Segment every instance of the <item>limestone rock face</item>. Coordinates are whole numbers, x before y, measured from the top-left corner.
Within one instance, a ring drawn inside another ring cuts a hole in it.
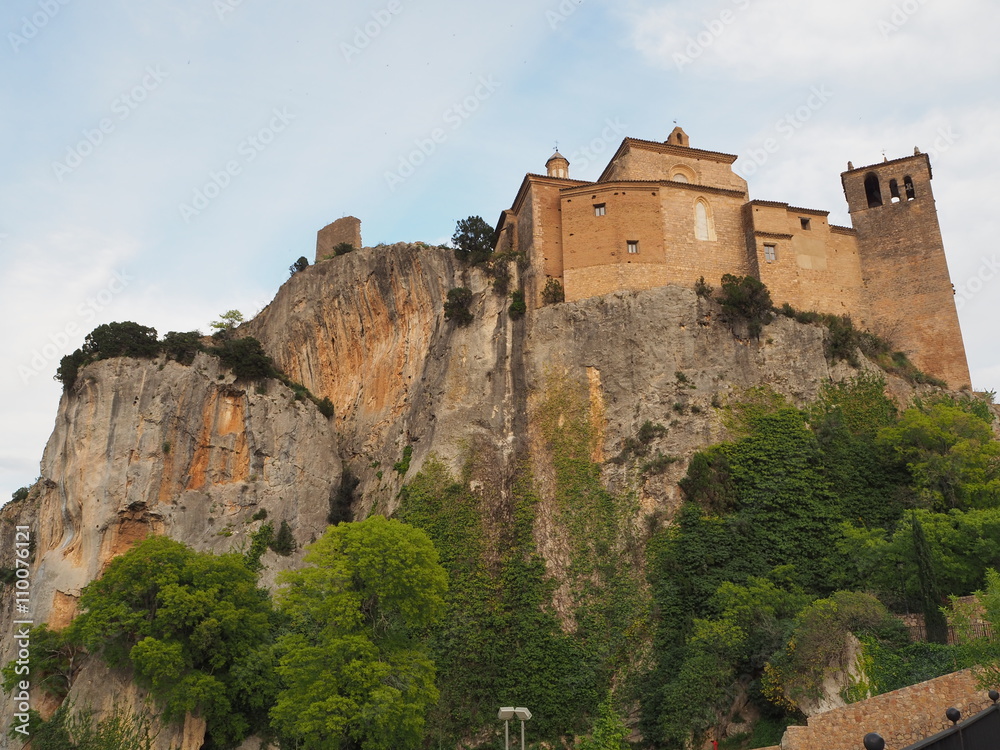
[[[343,457],[361,482],[359,493],[365,500],[358,513],[365,516],[372,507],[391,513],[404,477],[392,468],[409,444],[413,451],[410,473],[418,469],[432,449],[457,471],[470,440],[482,440],[509,460],[513,457],[514,415],[524,410],[516,405],[515,379],[522,374],[516,342],[523,335],[524,323],[516,323],[507,316],[508,299],[490,292],[489,281],[483,273],[457,262],[451,249],[402,244],[361,250],[319,263],[295,275],[280,289],[273,302],[239,332],[259,339],[284,372],[333,404]],[[472,307],[475,321],[465,328],[445,320],[443,310],[449,289],[466,286],[476,294]]]
[[[558,580],[564,576],[567,554],[547,482],[553,470],[537,428],[536,407],[554,381],[570,382],[588,401],[596,440],[592,459],[603,464],[603,480],[612,490],[626,490],[639,498],[636,528],[652,513],[668,519],[681,501],[677,484],[695,450],[727,438],[719,406],[750,387],[767,384],[796,403],[813,398],[824,381],[853,373],[844,364],[831,368],[823,354],[824,329],[779,317],[756,339],[739,339],[719,318],[719,306],[680,286],[616,294],[533,309],[516,321],[508,315],[509,298],[495,293],[485,273],[457,262],[451,250],[418,244],[364,249],[320,262],[291,276],[268,306],[236,334],[257,337],[285,374],[335,405],[332,421],[277,381],[266,381],[266,391],[235,381],[215,358],[200,354],[190,368],[173,362],[114,359],[89,365],[61,402],[57,423],[42,460],[41,477],[27,500],[2,508],[0,522],[30,526],[37,543],[32,571],[32,618],[58,629],[71,621],[81,587],[101,574],[109,560],[149,533],[164,533],[199,550],[222,552],[241,548],[262,522],[251,519],[261,509],[273,524],[288,521],[300,546],[321,535],[344,465],[360,480],[354,516],[395,511],[400,487],[434,453],[483,497],[500,525],[514,476],[530,465],[540,499],[535,535],[550,572]],[[668,427],[651,447],[678,459],[666,472],[647,476],[609,461],[647,420]],[[112,691],[135,705],[141,694],[116,688],[89,664],[86,679],[74,687],[73,700],[107,710]],[[443,310],[449,289],[470,288],[474,321],[464,328],[445,320]],[[302,549],[288,559],[266,554],[263,583],[272,587],[276,571],[299,564]],[[162,732],[187,748],[199,747],[197,724]],[[570,599],[560,587],[554,605],[571,628]],[[9,628],[0,633],[0,662],[14,654]],[[13,593],[8,586],[0,595],[4,619],[13,613]],[[10,722],[10,706],[0,706],[0,726]],[[10,566],[9,551],[0,551],[0,566]],[[463,474],[472,451],[479,459]],[[413,459],[402,460],[409,445]]]
[[[326,527],[330,496],[340,484],[341,465],[331,424],[310,401],[296,401],[291,391],[276,381],[268,381],[266,394],[234,381],[215,358],[200,354],[190,367],[163,360],[111,359],[83,368],[74,387],[63,395],[54,430],[42,458],[41,477],[27,500],[3,508],[4,523],[29,527],[35,543],[30,619],[57,629],[71,621],[82,586],[100,575],[110,560],[150,534],[165,534],[202,551],[225,552],[243,549],[263,522],[252,515],[265,509],[272,524],[287,520],[300,546],[318,537]],[[104,679],[91,675],[90,687],[74,688],[76,704],[107,708]],[[276,571],[296,565],[302,550],[287,559],[267,552],[263,582],[272,585]],[[5,628],[0,643],[0,661],[6,663],[14,652],[9,628]],[[12,612],[13,598],[5,588],[2,604],[5,618]],[[0,724],[8,726],[11,716],[6,701],[0,711]]]

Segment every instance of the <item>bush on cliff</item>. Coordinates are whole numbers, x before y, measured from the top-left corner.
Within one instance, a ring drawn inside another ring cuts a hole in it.
[[[98,360],[120,357],[152,358],[160,353],[161,348],[155,328],[143,326],[130,321],[103,324],[97,327],[86,336],[83,346],[72,353],[63,357],[57,370],[56,378],[67,388],[71,387],[75,382],[78,370],[85,365]]]
[[[450,289],[447,295],[447,301],[444,306],[445,319],[454,321],[458,326],[465,326],[472,322],[473,315],[469,308],[473,298],[473,295],[470,289],[463,287]]]

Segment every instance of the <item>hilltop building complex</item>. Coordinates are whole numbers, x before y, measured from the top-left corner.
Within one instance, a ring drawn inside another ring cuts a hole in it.
[[[568,161],[558,151],[546,162],[547,174],[526,174],[511,208],[501,213],[496,250],[524,252],[530,261],[527,297],[538,305],[547,279],[559,280],[569,301],[625,290],[642,290],[670,284],[692,286],[702,276],[714,285],[725,274],[754,276],[768,286],[775,304],[790,303],[794,308],[850,316],[858,325],[887,338],[923,370],[958,388],[969,385],[970,377],[931,187],[932,172],[929,157],[916,149],[914,155],[856,169],[850,164],[841,177],[853,227],[830,225],[827,211],[797,207],[785,203],[750,199],[746,181],[731,169],[737,156],[693,148],[683,130],[677,127],[664,143],[626,138],[595,183],[570,178]]]

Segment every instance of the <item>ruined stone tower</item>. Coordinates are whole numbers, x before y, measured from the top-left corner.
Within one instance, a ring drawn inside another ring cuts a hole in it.
[[[953,387],[968,385],[971,381],[931,186],[932,172],[929,157],[915,149],[915,155],[843,172],[842,182],[857,240],[862,279],[868,302],[868,328],[892,341],[896,348],[907,353],[919,368],[944,379]]]

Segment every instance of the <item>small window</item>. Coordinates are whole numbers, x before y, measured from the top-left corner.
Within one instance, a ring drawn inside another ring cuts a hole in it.
[[[595,204],[594,207],[595,216],[606,216],[606,204],[602,203],[603,204]]]
[[[772,244],[765,244],[764,251],[765,259],[767,263],[772,263],[776,261],[776,245]]]
[[[800,222],[802,230],[811,230],[811,220],[808,218],[800,217]]]
[[[684,173],[678,172],[671,178],[673,182],[688,184],[690,182],[688,178]]]
[[[637,254],[639,251],[639,241],[627,241],[627,247],[628,253],[633,254]]]
[[[907,201],[915,199],[915,190],[913,181],[911,176],[908,175],[904,177],[904,185],[906,197]]]
[[[891,179],[889,183],[890,193],[890,197],[891,203],[897,203],[901,201],[898,183],[897,179]]]

